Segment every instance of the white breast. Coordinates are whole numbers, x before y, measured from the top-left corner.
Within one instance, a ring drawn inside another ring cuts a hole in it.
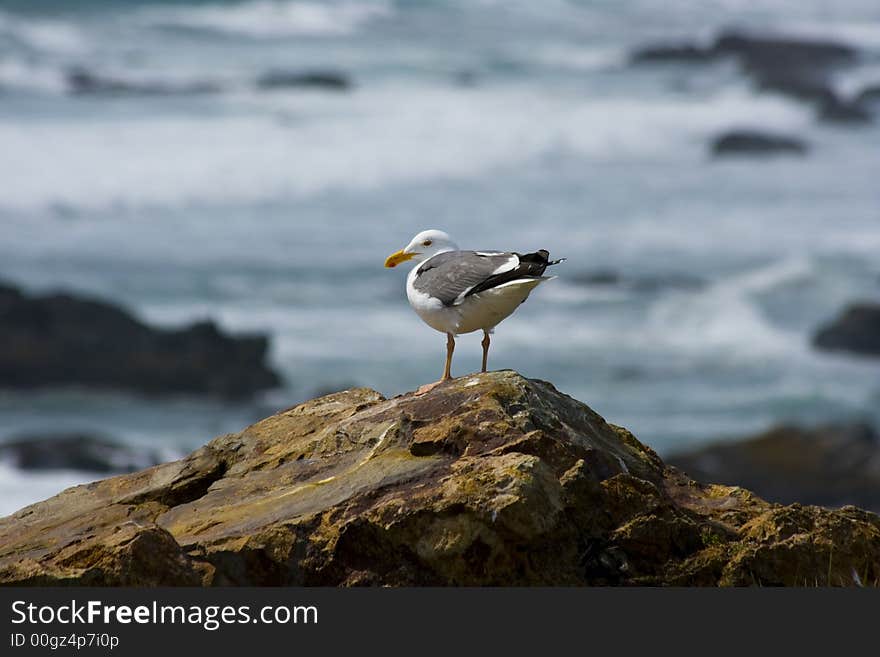
[[[518,279],[467,297],[459,304],[445,307],[441,301],[415,289],[414,284],[418,267],[414,267],[408,275],[406,287],[409,303],[424,322],[438,331],[457,335],[482,329],[489,331],[515,311],[528,296],[532,289],[549,278],[533,279]]]
[[[444,306],[441,301],[415,289],[414,284],[417,273],[418,265],[409,272],[407,277],[406,290],[409,303],[423,321],[437,331],[456,334],[460,318],[456,306],[448,307]]]

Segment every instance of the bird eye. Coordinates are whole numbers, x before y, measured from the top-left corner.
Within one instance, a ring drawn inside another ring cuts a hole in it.
[[[430,246],[432,243],[432,241],[430,240],[425,240],[423,243],[424,246]]]

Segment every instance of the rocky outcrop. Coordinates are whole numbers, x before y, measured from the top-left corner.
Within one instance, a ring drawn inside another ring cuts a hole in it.
[[[181,82],[159,81],[138,81],[100,74],[78,67],[67,70],[66,79],[68,92],[75,95],[122,96],[154,96],[204,94],[217,93],[222,91],[221,85],[212,81]]]
[[[607,269],[597,269],[588,271],[578,272],[569,277],[574,283],[591,287],[602,287],[623,289],[643,293],[654,293],[668,289],[689,290],[700,289],[706,285],[706,281],[692,274],[672,271],[647,274],[635,274]]]
[[[349,91],[353,86],[351,79],[343,73],[331,70],[323,71],[297,71],[276,70],[266,72],[257,79],[257,87],[266,90],[271,90],[285,88],[313,88],[331,91]]]
[[[719,57],[721,53],[711,46],[705,46],[693,43],[662,43],[639,47],[630,54],[630,62],[634,64],[693,63],[705,64],[712,61]]]
[[[96,72],[82,67],[73,67],[66,71],[65,80],[68,94],[80,96],[115,97],[120,96],[166,96],[212,94],[228,91],[230,87],[228,81],[224,84],[216,80],[201,80],[189,81],[154,79],[133,79],[115,75]],[[272,90],[288,88],[302,88],[323,90],[334,92],[350,90],[354,85],[352,79],[342,71],[316,69],[318,70],[269,70],[248,83],[260,90]]]
[[[780,70],[795,71],[825,71],[831,68],[854,64],[858,57],[858,51],[849,45],[834,41],[802,38],[780,35],[752,34],[734,30],[727,30],[721,32],[711,43],[705,44],[692,42],[655,44],[638,48],[631,53],[630,60],[634,63],[672,62],[693,62],[706,63],[722,57],[738,57],[746,69],[758,71]]]
[[[750,66],[765,68],[783,65],[790,68],[823,68],[853,64],[858,59],[858,50],[850,45],[833,40],[772,34],[751,34],[735,30],[726,30],[721,33],[714,44],[714,49],[719,52],[736,54],[745,58]]]
[[[833,507],[850,504],[880,512],[880,438],[871,426],[864,424],[823,426],[809,429],[792,426],[780,426],[749,438],[710,445],[688,452],[669,456],[667,461],[698,479],[745,486],[768,500],[784,503],[798,502]]]
[[[842,123],[865,123],[873,119],[869,104],[859,97],[852,99],[841,98],[832,85],[832,75],[837,70],[859,63],[859,52],[849,45],[834,41],[808,39],[786,36],[752,34],[735,31],[724,31],[712,43],[672,43],[651,45],[637,49],[629,57],[633,64],[677,63],[682,64],[704,64],[727,59],[734,59],[758,90],[776,93],[813,104],[820,120]]]
[[[869,105],[880,104],[880,84],[875,84],[873,85],[869,85],[863,88],[856,96],[854,100],[856,104],[865,107]]]
[[[227,336],[210,321],[199,322],[184,328],[172,330],[149,327],[123,309],[106,302],[62,293],[30,297],[12,286],[0,284],[0,388],[26,388],[70,385],[131,390],[151,394],[178,393],[198,393],[234,397],[248,396],[260,390],[277,386],[280,378],[264,363],[269,340],[263,335]]]
[[[819,108],[819,118],[826,121],[841,123],[867,123],[873,121],[873,114],[869,109],[867,103],[845,100],[835,96],[823,102]]]
[[[0,459],[22,470],[77,470],[98,473],[110,473],[131,472],[159,464],[163,460],[158,450],[142,448],[121,444],[109,438],[81,433],[27,434],[13,437],[0,443]]]
[[[880,304],[867,303],[853,304],[845,309],[842,314],[818,330],[813,339],[813,344],[820,349],[840,351],[845,351],[868,356],[880,356]]]
[[[77,487],[0,520],[0,581],[7,584],[144,585],[689,585],[847,585],[880,581],[880,517],[853,507],[834,511],[808,506],[771,504],[738,487],[702,484],[669,467],[625,429],[609,424],[583,404],[557,391],[552,385],[507,371],[461,377],[421,395],[411,393],[388,400],[370,389],[354,389],[316,399],[270,417],[236,434],[219,437],[180,461]]]
[[[739,155],[762,156],[783,154],[802,155],[806,153],[807,147],[805,142],[797,138],[784,135],[773,134],[752,130],[738,130],[725,133],[715,138],[711,145],[711,153],[717,157]]]

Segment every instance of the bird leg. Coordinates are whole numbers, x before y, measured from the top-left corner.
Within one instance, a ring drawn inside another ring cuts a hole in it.
[[[447,332],[447,354],[444,371],[441,381],[445,381],[451,379],[451,364],[453,353],[455,346],[455,342],[453,334]]]
[[[490,344],[490,337],[488,332],[484,330],[484,337],[481,343],[483,349],[482,362],[482,367],[481,372],[486,372],[487,368],[488,352]]]
[[[454,337],[451,333],[447,333],[447,353],[443,376],[439,381],[421,386],[417,390],[415,394],[418,395],[422,395],[429,392],[446,381],[452,378],[450,374],[452,357],[455,345]]]

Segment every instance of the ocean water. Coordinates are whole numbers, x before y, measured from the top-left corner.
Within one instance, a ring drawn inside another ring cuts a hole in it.
[[[732,64],[631,68],[626,55],[633,47],[659,41],[711,38],[723,27],[839,39],[862,49],[862,63],[834,79],[843,95],[880,82],[880,5],[874,0],[675,1],[619,0],[615,2],[448,0],[418,2],[261,0],[221,1],[8,0],[0,2],[0,277],[36,293],[61,287],[121,302],[150,322],[169,327],[211,316],[229,331],[264,331],[272,336],[271,362],[285,378],[285,387],[240,405],[197,398],[152,399],[79,390],[0,393],[0,440],[23,432],[92,431],[179,454],[325,389],[364,385],[393,396],[439,377],[445,338],[421,323],[405,302],[403,271],[382,269],[383,259],[423,228],[445,228],[467,249],[547,250],[568,262],[496,331],[489,364],[550,381],[663,453],[721,437],[747,434],[785,420],[806,423],[861,418],[880,423],[880,363],[813,351],[811,333],[852,300],[880,298],[880,122],[855,128],[821,124],[805,104],[754,90]],[[713,162],[706,143],[721,130],[751,127],[800,135],[813,145],[808,157]],[[0,514],[95,476],[76,472],[27,474],[0,463]],[[217,93],[71,95],[67,73],[74,68],[133,85],[215,85]],[[341,70],[355,83],[348,93],[308,89],[259,90],[254,82],[269,71]],[[479,368],[479,334],[459,339],[453,375]],[[610,269],[622,276],[622,285],[590,285],[585,276]]]

